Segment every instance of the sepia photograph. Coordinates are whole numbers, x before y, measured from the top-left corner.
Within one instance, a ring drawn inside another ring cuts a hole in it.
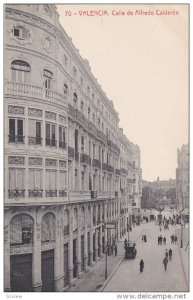
[[[176,293],[173,299],[183,299],[179,295],[190,292],[189,215],[189,181],[189,143],[189,46],[190,8],[188,3],[154,4],[135,3],[120,4],[4,3],[3,10],[3,135],[3,166],[4,188],[3,218],[4,226],[3,265],[4,293],[59,292],[65,292],[64,298],[73,292],[114,293]]]

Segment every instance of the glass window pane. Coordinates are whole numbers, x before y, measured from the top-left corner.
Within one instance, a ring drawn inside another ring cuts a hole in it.
[[[17,130],[18,136],[23,136],[23,120],[18,120],[17,123]]]
[[[36,137],[39,137],[40,139],[41,135],[41,122],[36,122]]]
[[[15,141],[15,119],[9,119],[9,137],[10,135],[9,140],[11,141]]]
[[[50,139],[50,124],[46,124],[46,139]]]

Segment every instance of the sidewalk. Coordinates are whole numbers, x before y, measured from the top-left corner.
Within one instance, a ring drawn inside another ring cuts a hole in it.
[[[95,263],[93,267],[89,267],[88,272],[81,274],[81,278],[75,280],[74,285],[67,289],[67,292],[96,292],[100,290],[104,284],[105,282],[105,255],[103,255],[103,257],[98,260],[97,263]],[[118,267],[121,263],[124,258],[124,242],[125,238],[128,238],[128,234],[126,232],[126,234],[117,244],[118,249],[117,256],[108,256],[107,259],[107,265],[108,263],[107,272],[107,277],[108,275],[107,281],[109,280],[114,272]],[[141,225],[133,228],[132,232],[130,234],[129,232],[129,239],[133,241],[135,241],[140,237],[141,239],[141,234],[144,229],[145,224]]]
[[[189,257],[189,246],[187,246],[187,245],[189,241],[189,228],[187,224],[185,229],[184,227],[183,230],[183,248],[180,248],[181,244],[181,228],[177,229],[176,230],[176,234],[178,238],[178,243],[181,260],[183,268],[186,281],[186,284],[189,291]]]

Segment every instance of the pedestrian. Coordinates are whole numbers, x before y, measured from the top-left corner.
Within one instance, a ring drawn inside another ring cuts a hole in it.
[[[117,245],[115,244],[114,248],[115,252],[115,256],[117,256]]]
[[[176,245],[177,240],[177,236],[175,234],[174,239]]]
[[[145,234],[144,237],[144,242],[147,242],[147,238]]]
[[[160,236],[158,236],[158,245],[160,245]]]
[[[175,243],[174,242],[174,235],[172,234],[170,238],[171,238],[171,244]]]
[[[169,258],[168,257],[168,250],[166,248],[165,253],[165,257]]]
[[[168,254],[169,252],[169,260],[172,260],[172,249],[170,247]]]
[[[162,235],[160,235],[160,245],[162,245],[162,239],[163,241]]]
[[[140,261],[140,272],[143,272],[144,266],[144,262],[142,258]]]
[[[127,243],[127,239],[125,237],[124,246],[125,250],[126,249]]]
[[[165,246],[166,244],[166,239],[164,235],[163,242]]]
[[[144,235],[142,235],[142,242],[144,242]]]
[[[165,271],[167,270],[168,258],[166,256],[163,260],[164,267]]]

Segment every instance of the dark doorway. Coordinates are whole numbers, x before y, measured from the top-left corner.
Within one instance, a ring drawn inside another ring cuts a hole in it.
[[[84,236],[81,236],[81,271],[84,271]]]
[[[67,286],[68,282],[68,243],[64,245],[64,286]]]
[[[74,265],[73,272],[73,278],[76,278],[77,276],[77,254],[76,247],[77,243],[75,242],[78,240],[74,239],[73,242],[73,267]]]
[[[11,291],[14,292],[31,292],[32,290],[32,254],[24,254],[26,255],[21,255],[11,256],[10,259],[10,277]]]
[[[54,290],[54,250],[48,250],[50,251],[46,251],[42,252],[41,256],[42,258],[42,264],[41,268],[42,274],[42,291],[45,292],[53,292]]]

